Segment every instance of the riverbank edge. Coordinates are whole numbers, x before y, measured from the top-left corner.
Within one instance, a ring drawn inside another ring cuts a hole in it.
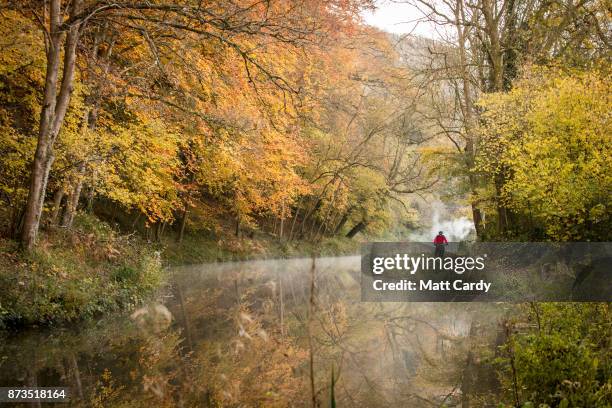
[[[21,251],[17,242],[10,239],[0,238],[0,317],[0,328],[18,329],[27,327],[50,326],[79,321],[123,310],[130,310],[152,298],[165,283],[166,278],[159,251],[134,234],[121,234],[107,224],[88,214],[78,214],[71,229],[59,227],[46,228],[41,232],[36,247],[28,252]]]
[[[342,237],[328,238],[316,243],[305,241],[284,242],[274,238],[266,237],[226,241],[224,240],[216,241],[206,238],[195,236],[188,236],[181,244],[174,241],[162,242],[159,247],[164,267],[171,267],[204,263],[237,262],[241,261],[302,258],[314,255],[318,257],[327,256],[340,256],[359,255],[361,246],[361,242]]]
[[[273,237],[265,237],[215,240],[199,236],[186,236],[182,243],[171,240],[155,243],[147,242],[136,234],[122,234],[94,216],[80,213],[77,217],[73,228],[48,228],[42,231],[36,248],[28,253],[21,252],[16,241],[0,237],[0,330],[61,325],[99,317],[111,313],[131,310],[155,298],[168,283],[168,269],[178,266],[211,263],[274,259],[289,259],[313,256],[340,256],[359,254],[360,243],[346,238],[329,238],[317,243],[301,241],[283,242]]]

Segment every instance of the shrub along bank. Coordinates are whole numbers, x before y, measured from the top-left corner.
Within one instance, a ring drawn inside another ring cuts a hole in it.
[[[171,237],[158,243],[147,242],[138,233],[123,234],[92,215],[79,212],[72,228],[51,228],[42,232],[36,247],[28,253],[20,251],[16,241],[0,238],[0,328],[63,323],[92,317],[114,311],[130,309],[150,298],[164,283],[163,265],[169,266],[187,264],[269,258],[282,258],[308,256],[315,253],[321,256],[351,254],[358,253],[360,243],[346,238],[327,239],[317,244],[300,241],[287,243],[274,238],[261,235],[255,238],[235,238],[229,233],[215,239],[206,236],[187,235],[181,244]]]
[[[0,239],[0,327],[66,322],[91,317],[114,310],[129,309],[152,295],[164,281],[159,252],[134,235],[120,235],[107,224],[90,215],[79,214],[72,229],[57,228],[48,230],[41,234],[38,245],[29,253],[20,252],[16,241]]]

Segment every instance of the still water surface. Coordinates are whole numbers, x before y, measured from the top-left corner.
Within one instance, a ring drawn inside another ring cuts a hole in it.
[[[27,331],[0,339],[0,386],[66,386],[71,388],[71,402],[60,406],[127,407],[272,407],[331,406],[332,380],[334,398],[338,407],[407,407],[458,406],[475,385],[466,383],[476,341],[494,344],[496,323],[504,311],[502,306],[471,303],[385,303],[361,302],[359,274],[360,258],[356,256],[311,259],[271,260],[194,265],[172,269],[168,288],[157,302],[137,310],[130,315],[119,315],[70,327]],[[495,393],[495,383],[475,384],[489,392]]]

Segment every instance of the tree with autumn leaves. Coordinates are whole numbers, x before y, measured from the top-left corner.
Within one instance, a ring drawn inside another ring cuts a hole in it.
[[[411,218],[404,196],[432,186],[431,175],[421,165],[417,151],[421,133],[412,116],[414,92],[401,78],[407,76],[387,35],[359,25],[359,11],[372,5],[367,2],[332,1],[213,4],[201,9],[199,3],[74,1],[7,3],[1,30],[11,41],[3,50],[3,81],[7,90],[3,116],[5,129],[3,172],[7,177],[3,187],[11,235],[18,237],[25,249],[33,247],[40,224],[70,226],[79,204],[91,209],[97,199],[108,199],[129,213],[144,214],[146,225],[174,225],[181,240],[191,212],[200,220],[207,217],[233,220],[237,236],[243,229],[268,228],[282,239],[312,239],[344,232],[351,236],[363,230],[383,231],[393,211]]]
[[[120,212],[135,226],[140,221],[158,238],[169,225],[181,241],[186,229],[230,228],[237,237],[263,230],[283,243],[343,235],[351,239],[362,232],[377,237],[394,227],[412,222],[416,216],[408,197],[419,194],[445,198],[470,209],[478,240],[610,241],[611,221],[610,54],[609,5],[599,0],[541,1],[455,0],[407,0],[446,35],[439,39],[398,38],[360,24],[359,12],[373,5],[369,1],[349,0],[198,1],[0,0],[0,214],[6,235],[17,239],[26,251],[34,248],[40,227],[55,231],[70,230],[79,207],[113,221]],[[159,257],[124,250],[124,265],[114,261],[131,242],[102,227],[104,233],[67,232],[69,263],[43,264],[46,278],[59,284],[49,289],[37,282],[38,264],[12,255],[13,241],[3,250],[3,289],[9,294],[0,306],[0,317],[33,322],[89,316],[122,303],[133,305],[158,285]],[[531,305],[538,323],[538,333],[507,335],[510,346],[516,339],[511,371],[500,378],[515,388],[515,405],[519,405],[518,383],[525,397],[560,406],[592,404],[593,398],[609,398],[609,378],[596,361],[609,355],[609,341],[599,336],[609,319],[607,308],[573,305],[567,308]],[[306,353],[287,344],[287,355],[266,343],[257,323],[237,314],[236,326],[260,335],[263,353],[272,353],[268,368],[289,356],[294,363],[305,359]],[[583,374],[566,365],[567,376],[585,387],[573,389],[553,375],[566,349],[579,350]],[[221,373],[239,369],[232,365],[221,367],[215,392],[222,396],[225,387],[257,390],[261,384]],[[288,363],[260,378],[264,385],[283,375],[287,389],[297,389]],[[94,267],[75,272],[86,257],[94,258]],[[248,363],[257,365],[260,354],[248,354]]]
[[[504,205],[513,212],[511,229],[514,234],[532,239],[553,239],[557,241],[601,240],[611,235],[609,229],[612,222],[610,200],[612,189],[612,177],[607,169],[612,166],[611,141],[612,126],[609,115],[610,97],[610,84],[600,72],[565,73],[556,69],[533,68],[509,93],[487,95],[479,104],[484,110],[479,130],[481,134],[476,168],[491,179],[497,179],[502,172],[506,174],[500,192]],[[494,191],[483,188],[482,197],[489,195]]]
[[[436,27],[440,38],[432,40],[407,37],[401,44],[401,51],[412,71],[415,84],[423,90],[418,117],[432,124],[441,141],[430,151],[432,159],[441,163],[439,174],[448,184],[457,183],[450,196],[470,206],[476,234],[480,240],[610,240],[609,204],[604,200],[610,184],[594,173],[583,174],[588,185],[596,182],[598,187],[587,193],[568,168],[555,178],[551,176],[558,161],[595,160],[602,168],[609,167],[609,155],[599,152],[609,150],[609,125],[605,114],[601,114],[601,107],[610,104],[606,94],[609,79],[610,53],[609,6],[604,2],[594,0],[521,2],[515,1],[480,0],[467,2],[462,0],[402,0],[421,12],[421,19]],[[534,165],[537,148],[550,149],[548,155],[537,155],[539,163]],[[540,141],[527,145],[531,150],[525,149],[524,141],[536,138]],[[593,84],[596,92],[588,96],[583,93]],[[532,164],[542,172],[527,171],[525,167]],[[574,152],[577,144],[584,151],[582,156]],[[585,233],[591,225],[597,229],[595,233]],[[572,169],[582,174],[582,163]],[[597,215],[588,216],[592,205]],[[551,148],[557,142],[560,149]],[[506,154],[512,154],[512,164]]]
[[[161,231],[170,224],[181,240],[187,226],[209,225],[217,219],[231,224],[236,235],[261,228],[283,240],[316,239],[337,234],[381,233],[393,224],[408,222],[415,216],[406,197],[435,189],[443,179],[459,187],[454,195],[470,204],[476,229],[481,240],[493,235],[510,236],[518,219],[517,194],[508,194],[518,175],[488,142],[499,143],[496,109],[506,113],[509,107],[485,95],[501,95],[525,82],[518,82],[527,63],[558,63],[599,73],[607,34],[601,28],[601,3],[590,1],[567,10],[552,4],[537,2],[527,8],[502,8],[488,0],[476,4],[412,2],[436,23],[451,28],[455,35],[415,46],[360,24],[359,11],[372,6],[369,2],[338,1],[212,3],[203,8],[199,3],[155,2],[51,1],[6,2],[0,27],[5,41],[0,50],[2,95],[1,115],[3,160],[0,165],[3,206],[8,234],[19,238],[24,248],[33,247],[40,224],[70,227],[78,206],[89,208],[108,200],[133,218]],[[594,203],[596,215],[579,218],[607,220],[606,203]],[[553,208],[533,207],[534,197],[529,198],[530,211],[554,212]],[[588,27],[576,26],[576,19],[593,22]],[[544,21],[542,15],[555,15],[555,21]],[[537,214],[528,219],[541,220],[550,216]],[[534,229],[556,231],[539,223]],[[516,156],[515,163],[529,162],[522,156]],[[531,44],[524,43],[527,34],[534,36]],[[558,35],[543,30],[550,25]]]

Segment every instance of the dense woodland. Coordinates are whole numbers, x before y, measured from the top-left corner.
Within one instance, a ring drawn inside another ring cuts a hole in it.
[[[9,325],[71,321],[119,309],[132,308],[149,298],[163,282],[163,259],[190,250],[214,253],[208,260],[222,260],[221,248],[264,254],[273,246],[319,252],[326,242],[352,250],[364,239],[405,239],[426,224],[428,202],[440,200],[473,220],[475,241],[610,241],[612,226],[612,145],[610,59],[610,3],[603,0],[403,0],[422,12],[422,19],[436,28],[436,39],[386,33],[363,23],[362,13],[378,6],[370,0],[216,0],[210,1],[0,0],[0,293],[0,323]],[[610,305],[524,305],[507,326],[538,320],[538,332],[507,334],[498,361],[504,401],[516,407],[529,400],[555,406],[611,406]],[[294,344],[294,358],[305,359],[308,353]]]
[[[33,247],[40,226],[55,225],[70,227],[77,207],[96,208],[96,201],[133,215],[135,225],[141,216],[147,228],[158,230],[169,224],[181,235],[186,228],[214,228],[219,219],[234,223],[236,236],[244,229],[264,228],[286,238],[311,238],[340,231],[343,227],[379,229],[388,217],[388,202],[404,192],[426,188],[410,151],[414,124],[409,111],[413,100],[406,73],[386,35],[358,25],[356,20],[362,4],[326,2],[274,4],[215,5],[215,12],[170,4],[110,6],[72,3],[68,16],[39,15],[43,8],[7,9],[3,30],[6,38],[14,39],[3,50],[6,108],[3,126],[11,132],[3,147],[3,195],[8,234],[20,240],[25,248]],[[51,36],[44,43],[38,19],[72,19],[74,39],[64,36],[64,27],[44,29],[62,31],[54,44]]]
[[[33,248],[40,229],[57,225],[70,228],[77,210],[99,211],[102,216],[122,212],[157,236],[171,227],[181,238],[186,228],[197,232],[231,223],[237,236],[244,230],[265,230],[283,239],[313,239],[343,233],[351,237],[362,231],[376,235],[399,223],[409,224],[416,217],[408,197],[436,190],[470,206],[477,234],[481,239],[594,240],[609,238],[609,153],[608,10],[604,2],[588,1],[577,3],[415,2],[444,32],[440,40],[394,37],[361,24],[359,11],[373,6],[369,2],[333,1],[214,4],[159,2],[54,1],[7,3],[2,11],[2,203],[4,235],[19,240],[25,249]]]

